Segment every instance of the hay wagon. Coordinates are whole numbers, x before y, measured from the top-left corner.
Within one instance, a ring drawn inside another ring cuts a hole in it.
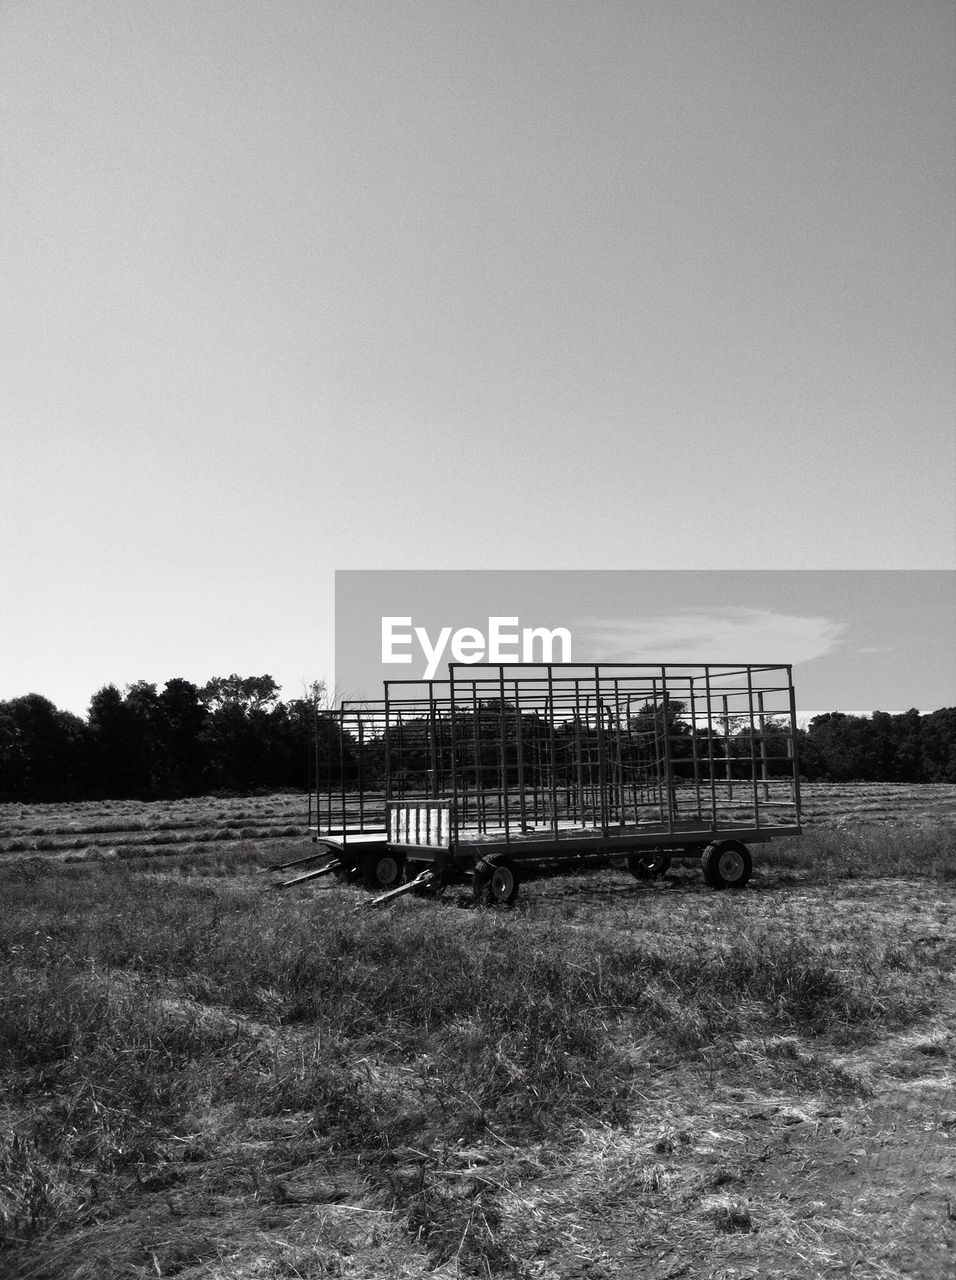
[[[446,680],[386,682],[382,701],[344,704],[315,716],[308,823],[317,852],[286,867],[324,859],[324,865],[283,882],[294,885],[327,873],[362,881],[385,901],[406,891],[434,896],[452,882],[470,882],[477,901],[512,904],[521,881],[558,867],[618,864],[643,880],[663,875],[674,860],[699,859],[706,883],[715,888],[741,888],[753,871],[750,846],[801,833],[794,691],[790,666],[741,664],[563,664],[449,665]]]

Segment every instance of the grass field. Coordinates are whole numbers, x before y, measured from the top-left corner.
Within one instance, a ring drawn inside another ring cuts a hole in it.
[[[0,1274],[16,1279],[180,1276],[184,1278],[498,1276],[543,1280],[625,1277],[943,1277],[950,1225],[948,1137],[955,1123],[947,1019],[951,788],[818,785],[806,788],[807,836],[755,849],[755,877],[742,893],[711,892],[689,865],[650,885],[610,870],[531,883],[513,911],[474,910],[464,889],[433,903],[404,898],[385,913],[368,912],[362,890],[322,881],[281,896],[270,892],[262,867],[306,851],[302,797],[0,807],[0,1061],[6,1086],[0,1099]]]

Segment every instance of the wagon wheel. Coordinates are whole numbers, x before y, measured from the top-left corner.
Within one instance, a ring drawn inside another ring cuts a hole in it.
[[[477,860],[473,875],[473,895],[476,903],[487,906],[499,905],[512,906],[517,896],[520,882],[516,866],[512,859],[502,853]]]
[[[397,886],[401,880],[403,869],[403,858],[385,849],[365,856],[361,864],[361,875],[364,886],[372,890],[382,890]]]
[[[671,866],[671,858],[664,854],[645,854],[631,853],[625,859],[626,868],[634,878],[640,881],[659,879],[665,875]]]
[[[706,848],[702,856],[702,869],[705,882],[712,888],[743,888],[750,879],[752,872],[752,859],[749,851],[743,843],[733,840],[714,842]]]
[[[412,892],[413,896],[423,898],[437,898],[443,894],[448,885],[448,876],[446,870],[435,863],[407,860],[404,865],[402,877],[404,883],[411,883],[422,871],[429,870],[433,873],[433,879],[430,885],[416,887]]]

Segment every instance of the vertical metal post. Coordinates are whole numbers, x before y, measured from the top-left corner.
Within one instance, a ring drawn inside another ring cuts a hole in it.
[[[753,687],[752,682],[752,670],[748,665],[747,670],[747,685],[749,716],[749,732],[751,776],[755,826],[759,828],[760,821],[756,748],[754,735],[755,731]]]
[[[451,849],[454,850],[457,846],[459,835],[458,827],[459,817],[458,792],[457,732],[456,721],[455,669],[453,664],[449,664],[449,728],[451,801],[449,819]]]
[[[707,711],[708,749],[709,775],[711,795],[711,820],[712,828],[716,831],[717,821],[716,779],[715,771],[713,726],[712,719],[712,696],[709,665],[705,665],[704,671],[705,685],[705,694]]]
[[[584,782],[580,725],[579,685],[576,679],[574,683],[575,701],[574,724],[574,764],[577,793],[577,802],[576,809],[579,820],[583,818],[584,796]]]
[[[314,764],[317,769],[317,748],[313,748],[313,734],[317,734],[317,727],[315,723],[315,712],[313,707],[312,712],[307,721],[307,737],[306,752],[307,774],[308,812],[307,828],[311,829],[313,806],[312,802],[313,770]],[[316,810],[317,811],[318,800],[317,783],[316,786]],[[316,828],[318,826],[318,816],[316,812]]]
[[[592,737],[590,725],[590,692],[584,694],[584,703],[580,736],[582,769],[584,781],[581,808],[582,823],[587,812],[593,819],[597,809],[595,797],[594,771],[592,756]]]
[[[553,838],[558,839],[558,816],[556,752],[555,733],[555,715],[552,665],[548,664],[547,671],[549,716],[548,714],[549,734],[550,784],[551,806],[551,827]]]
[[[733,794],[730,724],[729,703],[727,695],[723,695],[722,699],[725,730],[725,748],[726,770],[727,792],[728,804],[732,803]]]
[[[644,794],[642,773],[643,767],[639,741],[636,741],[632,723],[632,713],[631,699],[634,695],[633,687],[629,692],[626,704],[626,736],[630,789],[634,812],[634,821],[636,825],[639,821],[639,811],[645,799]],[[640,780],[641,785],[639,790],[638,784]]]
[[[487,830],[486,798],[483,775],[481,734],[479,721],[481,705],[475,680],[472,680],[472,732],[475,779],[475,796],[476,818],[479,831],[484,835]]]
[[[673,834],[677,806],[676,793],[672,767],[671,752],[669,712],[669,699],[666,679],[666,669],[662,664],[661,671],[664,730],[664,759],[668,800],[668,822],[669,832]]]
[[[407,799],[407,758],[405,749],[404,730],[404,711],[400,708],[398,716],[398,729],[397,744],[399,764],[398,775],[398,783],[399,795],[402,800]]]
[[[596,708],[595,714],[597,737],[598,761],[598,785],[600,800],[601,830],[604,836],[609,836],[608,805],[608,796],[607,792],[608,774],[603,719],[603,706],[601,697],[600,674],[600,667],[595,664],[594,671]]]
[[[364,832],[364,785],[363,764],[364,752],[363,717],[360,710],[357,716],[358,734],[358,768],[357,772],[359,815],[359,830]]]
[[[700,788],[700,778],[697,735],[697,718],[694,685],[694,676],[689,676],[689,696],[691,716],[691,738],[695,794],[698,820],[702,819],[702,812]]]
[[[439,795],[438,758],[436,735],[437,728],[436,721],[436,707],[433,681],[428,681],[428,689],[429,709],[428,707],[429,755],[431,785],[427,788],[426,793],[431,799],[437,799]]]
[[[342,730],[342,713],[340,708],[337,714],[333,711],[329,715],[327,731],[328,744],[326,774],[326,812],[327,810],[326,825],[328,831],[332,826],[332,777],[331,777],[333,753],[336,749],[339,758],[340,776],[344,770],[344,738]],[[337,718],[339,726],[338,743],[333,743],[333,724]]]
[[[658,699],[657,680],[655,676],[652,680],[652,730],[651,735],[654,754],[655,770],[655,789],[659,812],[659,819],[662,823],[665,819],[664,799],[667,774],[666,759],[662,759],[661,753],[660,736],[658,729]],[[664,754],[666,758],[666,740]]]
[[[507,783],[507,771],[508,767],[507,754],[504,671],[503,666],[499,666],[499,738],[500,746],[499,755],[500,763],[499,796],[500,816],[503,816],[505,840],[506,845],[510,845],[510,822]]]
[[[384,686],[383,713],[383,785],[387,812],[389,803],[392,799],[391,784],[391,751],[390,747],[391,739],[391,707],[389,682],[385,681]]]
[[[520,823],[522,834],[528,830],[525,792],[523,737],[523,727],[519,683],[517,678],[514,683],[517,779]]]
[[[535,701],[534,719],[532,723],[532,787],[533,819],[536,826],[543,811],[543,798],[540,793],[543,779],[541,759],[541,709]]]
[[[799,756],[797,736],[797,722],[795,698],[795,692],[792,680],[792,668],[789,664],[786,668],[789,694],[790,718],[790,736],[792,747],[793,789],[796,822],[799,826],[801,820],[801,804],[799,766]]]
[[[347,825],[346,780],[344,736],[344,723],[340,727],[340,737],[342,757],[340,786],[342,838],[343,846],[347,844],[348,838]]]
[[[761,774],[763,783],[764,801],[769,803],[770,795],[768,780],[768,768],[767,747],[765,733],[764,694],[763,690],[758,690],[757,697],[760,740]]]
[[[616,759],[616,801],[619,818],[619,824],[622,828],[625,824],[626,809],[625,792],[624,767],[623,759],[624,755],[621,733],[621,717],[619,680],[616,676],[613,681],[614,689],[614,716]]]
[[[469,820],[470,807],[468,777],[467,761],[456,757],[464,756],[465,750],[464,744],[458,745],[452,734],[452,716],[451,703],[449,698],[449,769],[456,769],[459,763],[463,764],[460,770],[460,792],[458,808],[459,821],[462,829],[466,828]]]

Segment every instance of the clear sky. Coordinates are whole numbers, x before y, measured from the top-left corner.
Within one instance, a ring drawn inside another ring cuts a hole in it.
[[[336,0],[3,0],[0,4],[0,699],[35,690],[80,713],[102,683],[271,672],[291,696],[332,669],[332,571],[350,568],[851,569],[952,567],[956,556],[954,63],[956,10],[949,0],[548,0]]]

